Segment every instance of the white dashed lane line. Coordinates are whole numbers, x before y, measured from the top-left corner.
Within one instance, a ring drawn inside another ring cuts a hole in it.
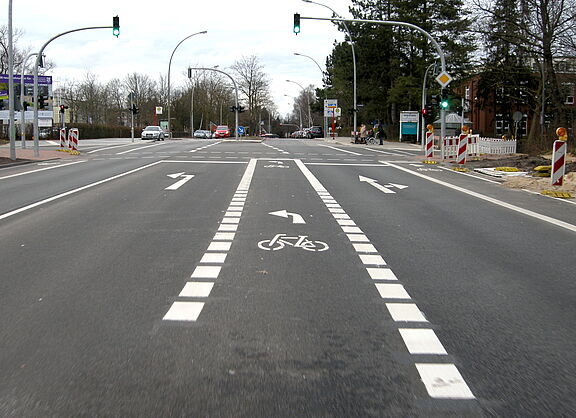
[[[191,275],[191,281],[187,281],[178,296],[179,300],[175,301],[164,316],[163,321],[197,321],[202,311],[207,297],[208,298],[224,264],[236,234],[256,165],[258,159],[251,159],[246,169],[238,187],[212,240],[203,256]]]
[[[324,203],[350,241],[380,295],[384,299],[386,307],[393,321],[398,324],[398,331],[408,351],[412,355],[438,356],[442,361],[438,363],[418,362],[414,363],[422,381],[430,397],[442,399],[476,399],[472,393],[455,365],[446,361],[447,353],[425,316],[413,301],[404,287],[378,251],[363,232],[349,216],[302,161],[297,159],[295,162]]]

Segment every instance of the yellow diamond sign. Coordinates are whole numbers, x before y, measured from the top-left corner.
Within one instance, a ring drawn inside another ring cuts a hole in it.
[[[446,71],[442,71],[436,78],[436,80],[442,87],[446,87],[453,79]]]

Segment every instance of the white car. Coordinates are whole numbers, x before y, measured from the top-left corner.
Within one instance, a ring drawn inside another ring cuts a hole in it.
[[[151,139],[160,141],[160,140],[164,141],[165,137],[165,134],[163,130],[158,126],[148,126],[142,131],[141,135],[141,139],[144,140]]]
[[[207,130],[196,130],[194,133],[194,138],[211,138],[211,132]]]

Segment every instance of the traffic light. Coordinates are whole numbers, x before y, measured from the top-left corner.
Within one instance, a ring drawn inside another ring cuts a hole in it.
[[[444,110],[448,110],[449,108],[449,102],[448,95],[446,89],[442,89],[441,95],[440,108]]]
[[[139,113],[139,108],[137,108],[135,104],[132,104],[132,106],[130,110],[131,111],[133,115],[135,115]]]
[[[294,16],[294,23],[293,32],[296,34],[300,33],[300,15],[299,13],[295,13]]]
[[[44,96],[39,96],[38,99],[38,109],[40,110],[45,108],[46,106],[45,100]]]
[[[113,19],[113,35],[117,37],[118,37],[120,33],[119,16],[114,16]]]
[[[238,106],[238,112],[241,113],[245,112],[245,110],[244,106]]]
[[[24,111],[27,111],[29,106],[30,106],[30,103],[29,103],[25,101],[23,103],[23,107]]]
[[[231,112],[235,112],[236,110],[236,106],[232,105],[234,106],[230,106],[230,110]]]
[[[60,113],[64,114],[66,109],[70,108],[69,107],[64,105],[61,105],[59,106],[60,110],[59,109]]]

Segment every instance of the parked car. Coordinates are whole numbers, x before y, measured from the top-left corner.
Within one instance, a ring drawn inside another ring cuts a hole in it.
[[[276,134],[270,133],[266,133],[264,134],[260,134],[261,138],[278,138],[280,137]]]
[[[142,140],[149,139],[156,140],[160,141],[160,140],[164,141],[165,135],[165,134],[161,127],[157,126],[146,126],[148,127],[144,128],[141,134],[141,138]]]
[[[293,138],[304,138],[305,136],[305,131],[301,130],[300,130],[293,132],[290,136]]]
[[[225,138],[230,137],[230,130],[228,127],[228,126],[223,125],[221,126],[217,126],[216,130],[214,133],[213,137],[216,138]]]
[[[211,138],[212,135],[210,131],[206,130],[196,130],[194,133],[194,138]]]
[[[322,138],[324,137],[323,128],[320,126],[313,126],[309,128],[307,128],[307,138],[311,139],[314,138]]]

